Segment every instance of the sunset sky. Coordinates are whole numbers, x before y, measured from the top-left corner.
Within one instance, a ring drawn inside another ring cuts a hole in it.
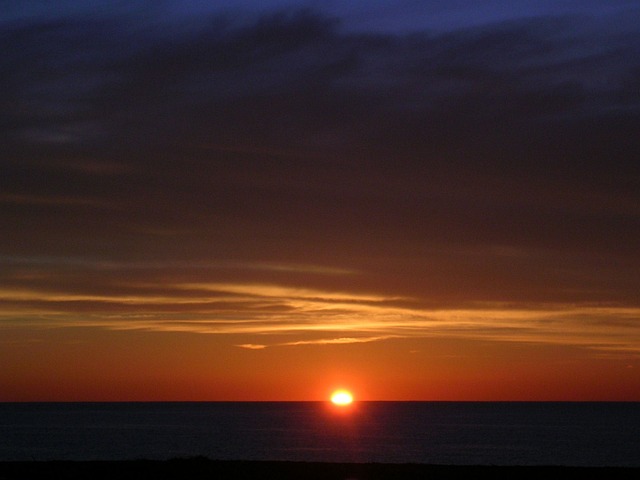
[[[349,388],[359,400],[640,400],[640,3],[636,0],[267,1],[263,0],[5,1],[0,1],[0,401],[83,400],[325,400],[334,388]]]

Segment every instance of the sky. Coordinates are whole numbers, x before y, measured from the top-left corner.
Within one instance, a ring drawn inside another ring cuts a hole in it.
[[[640,400],[640,4],[637,0],[265,1],[4,1],[0,6],[0,401],[112,401],[323,400],[336,388],[349,388],[358,400]]]

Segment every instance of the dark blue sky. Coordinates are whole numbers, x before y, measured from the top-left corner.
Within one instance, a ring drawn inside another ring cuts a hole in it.
[[[445,2],[437,0],[377,0],[344,2],[337,0],[273,0],[269,1],[253,0],[221,0],[213,2],[204,0],[165,0],[153,1],[149,0],[124,2],[87,0],[82,2],[74,0],[62,0],[54,2],[42,1],[2,1],[4,20],[43,18],[59,18],[74,15],[105,15],[138,13],[150,17],[171,21],[192,17],[226,12],[247,15],[257,15],[278,10],[307,9],[342,19],[345,28],[363,31],[368,30],[401,33],[426,30],[438,32],[511,20],[537,17],[567,15],[591,16],[624,15],[637,9],[637,2],[630,0],[510,0],[453,0]]]

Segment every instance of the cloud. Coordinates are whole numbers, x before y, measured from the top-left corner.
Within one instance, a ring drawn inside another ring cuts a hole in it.
[[[241,345],[236,345],[237,347],[245,349],[254,350],[261,350],[267,348],[267,346],[266,345],[256,344],[239,344]]]
[[[250,205],[259,193],[278,209],[278,197],[268,190],[280,189],[288,197],[303,189],[342,199],[349,195],[366,198],[377,192],[397,195],[380,185],[390,155],[395,159],[392,178],[422,200],[442,196],[441,182],[483,170],[491,182],[504,177],[505,184],[521,175],[559,180],[574,188],[564,171],[610,175],[611,154],[620,169],[615,175],[634,172],[632,159],[625,152],[635,141],[623,131],[633,129],[638,118],[627,114],[634,101],[624,94],[635,69],[639,40],[631,32],[615,35],[594,20],[544,18],[486,26],[439,35],[417,34],[406,37],[342,33],[338,22],[308,11],[267,15],[251,22],[214,17],[194,32],[177,30],[169,37],[146,31],[119,17],[81,21],[72,17],[62,21],[14,27],[5,39],[3,103],[6,126],[4,141],[14,163],[22,162],[25,148],[48,155],[50,162],[62,162],[67,153],[55,145],[43,145],[18,133],[54,134],[65,126],[90,122],[101,133],[98,139],[80,129],[74,135],[79,149],[97,152],[116,148],[121,163],[148,177],[146,185],[130,174],[95,185],[112,197],[118,185],[126,185],[130,201],[142,202],[153,194],[162,199],[161,178],[174,177],[169,184],[178,205],[200,203],[201,214],[217,206],[221,192],[232,194],[224,209],[247,215],[232,197],[248,195]],[[602,130],[599,136],[585,135],[589,129],[601,127],[603,122],[620,122],[621,129]],[[244,186],[254,178],[262,179],[265,190],[252,194]],[[69,177],[51,178],[51,189],[69,188]],[[289,164],[269,152],[297,152]],[[28,190],[41,188],[23,178],[26,172],[13,165]],[[602,158],[602,148],[626,145]],[[215,195],[205,196],[201,179],[205,179]],[[215,156],[206,145],[221,145]],[[302,205],[309,208],[310,197],[302,195]],[[479,185],[485,196],[489,185]]]
[[[348,337],[328,338],[308,340],[300,340],[291,342],[277,343],[268,345],[258,344],[247,344],[235,345],[241,348],[260,350],[268,347],[281,346],[296,346],[319,345],[347,345],[351,344],[376,342],[398,337],[392,336],[375,336],[373,337]]]
[[[0,203],[10,203],[28,205],[60,206],[69,207],[92,207],[109,206],[100,200],[93,200],[90,198],[77,198],[58,196],[44,196],[13,194],[0,194]]]
[[[303,340],[278,344],[282,346],[320,345],[343,345],[361,343],[365,343],[376,342],[396,338],[392,335],[387,336],[361,337],[343,337],[323,339]]]
[[[386,341],[392,339],[438,337],[453,337],[480,340],[575,345],[602,351],[634,354],[640,351],[637,320],[640,316],[639,307],[557,304],[503,305],[477,305],[473,308],[435,308],[402,299],[352,293],[302,289],[281,285],[226,284],[208,285],[179,284],[167,287],[160,283],[154,286],[141,284],[136,295],[129,285],[126,294],[111,293],[102,295],[28,289],[0,290],[0,300],[4,306],[0,319],[0,324],[7,328],[19,326],[31,328],[96,328],[223,335],[234,339],[240,337],[249,341],[234,344],[240,348],[255,349],[276,346],[336,345]],[[256,338],[262,339],[261,343],[254,343]],[[266,344],[264,338],[273,338]],[[281,341],[282,335],[290,339]]]
[[[168,18],[157,8],[151,21],[126,8],[103,15],[18,16],[1,25],[0,48],[0,191],[1,250],[2,322],[10,321],[242,335],[295,334],[294,342],[372,338],[438,334],[525,341],[566,342],[622,348],[623,340],[605,328],[619,321],[634,350],[638,334],[625,319],[637,314],[640,224],[638,163],[640,115],[637,91],[640,51],[637,9],[603,15],[558,13],[555,7],[539,15],[468,24],[456,20],[439,30],[388,31],[351,29],[347,19],[311,10],[283,10],[262,15],[202,13],[196,22]]]

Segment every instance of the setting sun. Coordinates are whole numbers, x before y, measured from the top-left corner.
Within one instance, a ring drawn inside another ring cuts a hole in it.
[[[331,396],[331,402],[336,405],[343,406],[350,405],[353,401],[353,395],[349,391],[343,390],[336,390]]]

